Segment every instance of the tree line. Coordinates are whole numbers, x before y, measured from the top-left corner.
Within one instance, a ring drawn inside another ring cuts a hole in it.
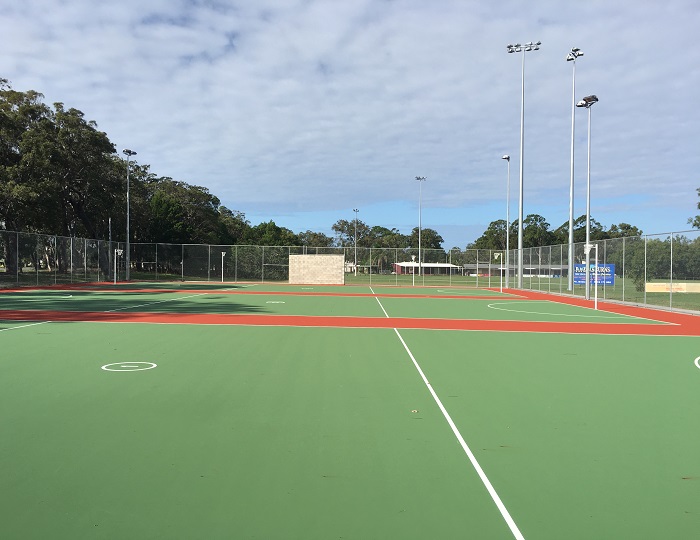
[[[564,244],[569,244],[569,224],[568,220],[556,229],[552,230],[550,225],[543,216],[536,214],[529,214],[523,221],[523,247],[528,248]],[[467,249],[483,249],[504,250],[506,246],[506,220],[501,219],[491,222],[484,233],[475,241],[467,245]],[[590,241],[606,240],[615,238],[640,236],[644,233],[638,228],[625,222],[607,228],[591,217],[590,224]],[[573,221],[573,237],[574,243],[586,242],[586,216],[582,215]],[[519,226],[519,220],[516,219],[509,224],[508,231],[508,241],[510,249],[517,249]]]
[[[335,236],[309,230],[296,233],[271,221],[252,226],[242,211],[228,209],[206,188],[154,174],[148,165],[124,159],[105,133],[99,130],[96,123],[85,119],[81,110],[54,103],[52,108],[43,102],[43,95],[33,90],[23,92],[14,90],[6,79],[0,79],[0,229],[28,232],[45,232],[65,236],[107,239],[111,231],[113,240],[125,241],[126,218],[125,211],[127,165],[130,173],[130,216],[131,242],[138,242],[275,245],[322,247],[340,247],[356,245],[363,247],[418,248],[419,232],[417,227],[405,235],[396,229],[369,225],[360,220],[339,220],[331,226]],[[523,246],[531,247],[568,243],[568,221],[553,231],[543,216],[531,214],[524,219]],[[492,221],[479,239],[467,245],[468,249],[506,249],[506,220]],[[606,228],[595,220],[591,220],[591,239],[596,240],[643,234],[637,227],[624,223]],[[436,230],[425,228],[420,231],[420,243],[426,249],[442,249],[443,239]],[[585,216],[580,216],[574,224],[574,240],[581,243],[585,238]],[[517,247],[518,221],[514,220],[508,228],[511,250]]]

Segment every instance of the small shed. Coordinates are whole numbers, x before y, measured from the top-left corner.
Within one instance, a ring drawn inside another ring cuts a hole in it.
[[[419,273],[418,267],[421,266],[421,272],[425,275],[452,275],[461,273],[461,267],[448,263],[424,263],[420,264],[417,262],[411,261],[407,262],[393,263],[394,271],[397,274],[415,274]]]

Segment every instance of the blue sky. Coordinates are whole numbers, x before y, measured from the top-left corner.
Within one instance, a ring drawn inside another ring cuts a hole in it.
[[[687,219],[698,214],[700,115],[696,106],[700,75],[695,35],[700,27],[700,4],[695,0],[561,2],[557,1],[379,0],[201,0],[98,1],[94,0],[2,0],[0,76],[9,79],[16,90],[40,90],[48,103],[61,102],[81,110],[120,148],[132,148],[153,173],[209,188],[229,208],[242,211],[253,224],[271,220],[296,232],[311,230],[332,235],[331,225],[339,219],[353,219],[357,207],[361,221],[409,232],[418,224],[418,175],[427,177],[422,190],[422,225],[439,231],[447,247],[464,247],[506,212],[506,164],[501,155],[511,155],[511,219],[517,218],[522,55],[506,52],[506,44],[542,40],[541,48],[525,56],[525,125],[524,214],[542,214],[554,229],[568,220],[570,171],[572,64],[564,59],[574,45],[586,53],[576,64],[576,98],[596,93],[600,100],[592,110],[591,215],[605,226],[627,222],[650,234],[688,229]],[[584,109],[576,111],[575,217],[585,213],[587,119]]]

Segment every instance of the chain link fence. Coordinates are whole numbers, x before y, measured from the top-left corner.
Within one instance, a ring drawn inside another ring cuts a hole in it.
[[[159,281],[283,282],[288,280],[289,254],[344,254],[347,284],[408,286],[518,287],[518,252],[493,250],[455,250],[398,248],[263,246],[148,243],[130,243],[130,278],[134,280]],[[700,230],[687,231],[596,241],[600,277],[595,287],[595,246],[590,253],[589,298],[597,292],[600,299],[677,309],[700,311]],[[125,247],[123,243],[48,235],[0,231],[0,287],[41,286],[85,282],[125,280]],[[586,250],[583,242],[573,245],[574,269],[568,267],[568,244],[523,249],[522,288],[558,294],[586,296],[585,273]]]

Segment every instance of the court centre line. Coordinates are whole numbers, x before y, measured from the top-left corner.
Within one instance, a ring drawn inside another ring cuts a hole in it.
[[[384,314],[386,318],[389,318],[389,316],[383,306],[379,299],[379,298],[373,290],[371,286],[370,289],[370,290],[374,296],[375,299],[378,303]]]
[[[524,540],[524,537],[514,521],[488,478],[448,412],[425,375],[422,369],[396,327],[393,332],[395,332],[428,390],[442,413],[444,417],[488,492],[516,540]],[[376,299],[388,319],[389,317],[380,300],[375,296]]]
[[[0,332],[18,329],[20,329],[33,326],[45,324],[52,322],[53,321],[43,321],[39,322],[28,324],[2,329],[0,329]]]
[[[160,301],[156,301],[134,306],[129,306],[105,311],[105,313],[109,313],[129,309],[133,309],[161,303],[171,302],[172,301],[185,299],[194,297],[201,296],[208,294],[209,293],[202,293],[198,294],[194,294],[182,297],[173,298],[165,300]]]

